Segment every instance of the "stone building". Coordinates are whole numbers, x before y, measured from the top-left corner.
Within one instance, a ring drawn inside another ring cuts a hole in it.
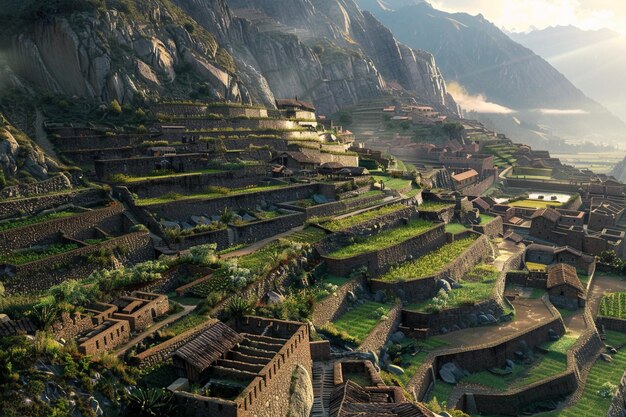
[[[614,227],[621,219],[624,213],[624,206],[612,201],[603,199],[592,198],[592,202],[589,215],[588,227],[593,230],[601,230]]]
[[[451,176],[454,186],[455,190],[461,190],[466,187],[475,183],[479,180],[479,175],[477,171],[473,169],[469,169],[469,170],[462,172],[457,173]]]
[[[489,172],[493,172],[494,168],[494,156],[486,154],[470,154],[463,152],[450,152],[442,154],[439,160],[440,163],[449,169],[474,169],[482,178]]]
[[[548,267],[546,287],[549,295],[550,301],[557,307],[575,310],[579,307],[585,307],[585,291],[574,267],[566,264],[560,263]]]
[[[294,371],[299,367],[305,370],[306,378],[310,380],[312,365],[308,326],[302,323],[253,317],[248,316],[235,323],[234,330],[219,321],[174,353],[173,360],[180,380],[171,386],[185,417],[211,416],[218,417],[285,417],[289,411],[290,391]],[[201,386],[203,395],[193,394],[184,390],[190,380]]]
[[[531,244],[526,248],[525,259],[527,262],[531,262],[549,265],[562,263],[570,265],[588,273],[592,270],[595,263],[595,258],[582,252],[567,246],[559,247],[537,244]]]

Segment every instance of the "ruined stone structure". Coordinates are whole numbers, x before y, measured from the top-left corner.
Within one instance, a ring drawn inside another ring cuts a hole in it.
[[[215,396],[211,397],[180,391],[175,392],[177,400],[185,416],[201,417],[206,415],[236,417],[285,417],[289,410],[289,404],[291,380],[296,367],[301,366],[311,375],[311,354],[309,346],[309,333],[306,325],[299,323],[250,317],[246,317],[236,324],[236,331],[220,323],[209,328],[174,354],[174,362],[180,374],[193,380],[197,380],[211,387],[211,393],[222,393],[233,399],[223,399]],[[236,385],[224,386],[223,380],[237,382]],[[209,344],[201,343],[204,339],[213,341]]]

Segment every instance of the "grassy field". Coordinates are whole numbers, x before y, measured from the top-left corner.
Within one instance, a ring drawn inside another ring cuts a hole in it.
[[[440,271],[459,256],[474,243],[477,237],[470,237],[447,244],[425,255],[414,261],[406,263],[392,269],[378,279],[391,282],[404,281],[430,276]]]
[[[626,319],[626,295],[625,291],[620,293],[611,293],[602,297],[600,304],[599,311],[599,315],[608,317],[612,317],[622,319]]]
[[[342,315],[339,319],[334,322],[334,326],[338,329],[347,333],[354,337],[360,344],[381,320],[379,313],[388,314],[391,308],[389,304],[378,303],[371,301],[365,301],[365,302]]]
[[[606,415],[612,401],[612,397],[606,398],[602,397],[599,393],[603,385],[608,382],[618,386],[621,378],[626,368],[626,349],[620,349],[617,354],[613,355],[613,362],[609,363],[599,359],[592,367],[588,375],[584,390],[582,395],[575,405],[566,409],[547,413],[537,414],[537,416],[544,417],[578,417],[601,416]],[[606,331],[607,337],[606,343],[612,346],[618,346],[626,342],[626,334],[610,331]]]
[[[337,220],[332,220],[323,224],[324,227],[330,230],[335,231],[343,230],[348,228],[373,219],[402,210],[408,207],[402,204],[393,204],[372,210],[371,210],[352,216]]]
[[[366,238],[361,241],[339,249],[329,254],[330,257],[341,259],[349,258],[361,254],[390,247],[398,244],[409,239],[419,235],[434,227],[434,223],[420,219],[412,221],[401,227],[386,230]]]
[[[445,231],[449,233],[456,234],[461,233],[469,229],[462,224],[461,224],[457,222],[453,222],[455,223],[450,223],[446,224],[445,229]]]
[[[562,206],[562,203],[556,201],[546,200],[523,199],[517,201],[506,203],[508,205],[512,207],[534,208],[539,209],[549,207],[558,207]]]
[[[453,204],[440,202],[429,201],[425,201],[423,204],[418,207],[418,210],[428,212],[437,212],[441,210],[449,208],[453,206]]]
[[[169,178],[177,178],[196,175],[216,173],[224,172],[223,170],[213,169],[206,169],[200,170],[187,172],[175,173],[170,173],[162,174],[157,172],[152,175],[142,176],[128,176],[123,174],[119,174],[111,178],[117,182],[128,183],[132,183],[144,181],[149,180]]]

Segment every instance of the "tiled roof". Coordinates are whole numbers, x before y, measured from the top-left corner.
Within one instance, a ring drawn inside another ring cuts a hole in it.
[[[478,176],[478,172],[474,169],[470,169],[470,170],[457,174],[453,175],[452,176],[453,179],[460,182],[461,181]]]
[[[555,223],[559,221],[561,216],[560,213],[555,210],[551,208],[544,208],[536,211],[531,215],[531,219],[534,219],[540,217],[546,218],[548,220]]]
[[[581,293],[584,291],[580,280],[578,277],[576,270],[572,265],[562,264],[553,265],[548,267],[547,289],[549,289],[561,285],[569,285],[575,288]]]

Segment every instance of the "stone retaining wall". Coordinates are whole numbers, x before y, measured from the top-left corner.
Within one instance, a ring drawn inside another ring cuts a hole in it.
[[[314,306],[311,321],[315,326],[319,326],[335,320],[345,313],[350,304],[350,303],[347,299],[347,294],[350,292],[354,293],[358,288],[363,286],[362,279],[354,279],[338,287],[337,291],[320,301]]]
[[[369,275],[373,277],[382,275],[388,271],[392,266],[408,260],[411,257],[417,258],[437,248],[446,242],[445,225],[441,223],[422,233],[390,247],[365,253],[348,258],[334,258],[329,255],[325,248],[321,245],[317,247],[318,251],[326,262],[329,273],[338,276],[347,276],[354,270],[362,267],[366,267]]]
[[[492,220],[488,223],[484,224],[474,225],[473,228],[476,232],[483,234],[491,238],[495,238],[503,234],[503,221],[501,217],[497,216]]]
[[[451,279],[456,280],[460,279],[478,263],[482,259],[491,254],[491,247],[488,238],[481,234],[473,244],[461,255],[438,273],[432,276],[409,281],[393,282],[389,282],[373,279],[370,282],[370,287],[372,292],[382,291],[391,293],[407,301],[414,302],[423,301],[436,295],[437,291],[437,281],[441,279]],[[465,236],[469,233],[476,233],[474,232],[466,232]],[[441,245],[437,245],[434,249]]]
[[[78,189],[70,192],[57,194],[45,195],[20,199],[4,201],[0,201],[0,219],[3,219],[37,214],[41,211],[65,205],[86,206],[93,205],[106,199],[106,195],[103,190],[97,189]]]
[[[397,330],[401,320],[402,304],[399,300],[387,315],[387,319],[380,321],[359,346],[359,351],[371,351],[378,354],[380,350],[387,342],[390,336]]]
[[[50,244],[59,241],[61,234],[77,239],[85,238],[90,236],[84,236],[87,230],[97,227],[108,233],[115,234],[122,233],[124,224],[121,215],[125,209],[118,203],[114,203],[107,207],[74,215],[70,217],[57,219],[7,230],[0,232],[0,253],[6,253],[19,249],[39,245]]]
[[[61,173],[46,180],[30,184],[22,184],[6,187],[0,190],[0,198],[12,198],[29,197],[59,192],[69,190],[73,187],[71,181],[65,174]]]
[[[294,212],[291,214],[284,215],[271,219],[258,221],[240,225],[229,224],[229,226],[234,232],[234,241],[236,244],[243,243],[252,243],[282,233],[286,232],[298,226],[302,226],[306,219],[306,214],[299,212]]]
[[[602,327],[606,330],[610,330],[615,331],[622,333],[626,333],[626,320],[611,317],[599,316],[597,319],[597,323],[598,327]]]
[[[141,198],[154,198],[169,193],[187,194],[199,191],[209,186],[216,186],[232,188],[240,188],[258,184],[260,178],[264,178],[267,173],[267,167],[264,165],[254,165],[238,170],[232,170],[221,172],[193,175],[177,176],[147,180],[139,182],[125,184],[129,191]]]
[[[495,183],[496,179],[496,175],[491,175],[476,183],[469,186],[463,188],[459,190],[463,195],[470,196],[477,196],[482,195]]]
[[[254,208],[263,202],[267,205],[277,204],[287,201],[292,201],[307,198],[316,193],[321,193],[326,187],[319,187],[318,184],[307,184],[290,186],[282,188],[250,193],[233,195],[227,195],[223,197],[208,199],[188,199],[139,207],[153,213],[157,216],[166,219],[187,221],[192,216],[207,213],[217,213],[222,211],[224,207],[228,207],[233,210],[247,209]],[[326,197],[336,198],[334,195]]]
[[[136,355],[132,358],[132,362],[141,368],[151,367],[170,358],[175,351],[193,339],[205,329],[211,326],[216,320],[208,320],[164,342]]]
[[[219,230],[203,232],[188,236],[181,237],[179,241],[168,241],[168,246],[173,250],[185,250],[195,246],[212,243],[217,244],[217,251],[228,248],[233,243],[227,227]]]
[[[17,266],[15,275],[5,282],[7,293],[26,293],[45,290],[68,279],[86,279],[98,266],[85,261],[89,254],[94,253],[102,249],[114,251],[121,247],[125,248],[123,257],[124,263],[132,264],[154,258],[154,249],[148,232],[136,232],[106,241],[97,245],[91,245],[40,260]]]
[[[200,170],[209,168],[207,155],[199,154],[176,154],[178,155],[155,157],[137,157],[122,159],[98,160],[94,161],[94,165],[96,173],[99,179],[105,179],[112,174],[123,174],[135,176],[142,176],[149,175],[157,169],[157,165],[163,167],[162,162],[167,161],[167,169],[173,169],[177,172],[186,172]]]

